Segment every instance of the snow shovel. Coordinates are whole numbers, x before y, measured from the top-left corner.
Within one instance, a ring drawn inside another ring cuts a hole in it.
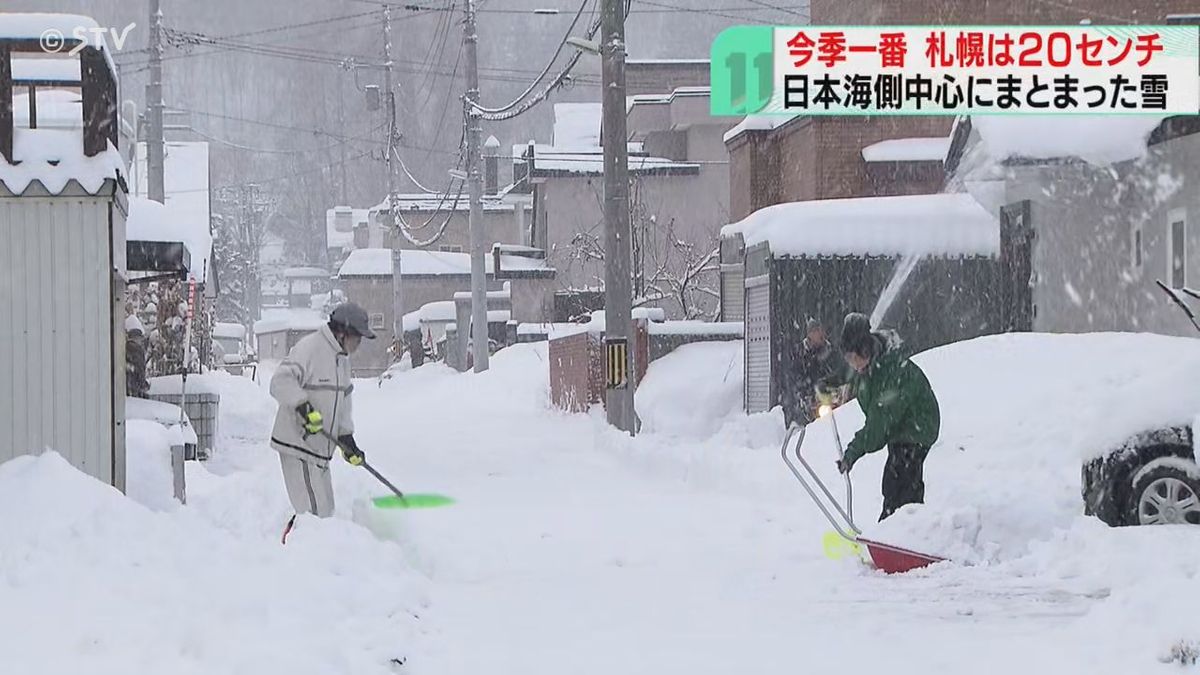
[[[450,505],[455,502],[452,498],[438,494],[406,494],[401,491],[364,459],[360,465],[364,469],[393,493],[392,495],[373,498],[371,501],[376,508],[387,509],[409,509],[432,508]],[[326,429],[319,432],[341,450],[337,440]]]
[[[849,476],[845,476],[847,484],[847,499],[845,509],[836,499],[804,458],[800,451],[808,428],[793,424],[787,431],[781,450],[784,462],[834,528],[835,532],[828,533],[825,538],[826,555],[839,558],[845,555],[844,548],[864,546],[876,568],[888,574],[905,572],[943,561],[942,558],[863,538],[852,517],[852,489]],[[797,466],[788,456],[788,448],[798,432],[799,436],[794,454],[796,459],[811,478],[806,479]],[[847,542],[836,547],[831,546],[830,534]],[[842,450],[839,436],[838,443],[840,454]],[[821,491],[814,490],[812,484]]]

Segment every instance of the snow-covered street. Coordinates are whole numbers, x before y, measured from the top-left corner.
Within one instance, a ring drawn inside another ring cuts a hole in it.
[[[459,503],[449,508],[403,512],[366,510],[363,498],[382,493],[367,476],[342,463],[334,466],[339,515],[329,522],[303,518],[285,548],[277,540],[289,512],[275,454],[265,444],[273,402],[247,378],[217,377],[223,392],[224,447],[207,465],[189,464],[189,505],[156,514],[75,471],[53,455],[12,461],[0,469],[0,602],[0,651],[20,674],[137,672],[208,673],[388,673],[390,658],[405,658],[404,672],[424,674],[742,672],[997,672],[1111,673],[1152,672],[1176,642],[1196,639],[1193,608],[1200,541],[1185,527],[1114,529],[1078,517],[1021,552],[969,565],[949,563],[905,575],[885,576],[850,559],[828,560],[820,543],[827,526],[778,460],[781,423],[774,415],[732,416],[711,437],[690,438],[672,433],[670,420],[688,415],[659,410],[655,430],[630,440],[607,428],[599,415],[567,415],[547,407],[542,345],[505,349],[486,375],[459,375],[437,364],[402,373],[383,383],[359,381],[358,434],[373,463],[407,490],[450,493]],[[859,522],[874,520],[878,463],[857,477]],[[693,385],[714,400],[738,379],[740,365],[727,377],[698,378]],[[954,493],[944,463],[931,462],[931,498]],[[735,346],[682,353],[677,359],[726,359]],[[1165,355],[1192,347],[1184,341],[1152,337]],[[663,360],[662,378],[688,364]],[[646,404],[663,405],[652,386],[648,375]],[[37,605],[44,622],[18,609]]]

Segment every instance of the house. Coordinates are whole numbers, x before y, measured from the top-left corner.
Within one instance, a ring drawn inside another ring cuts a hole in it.
[[[308,335],[315,332],[328,322],[328,317],[322,310],[307,308],[262,308],[262,318],[255,322],[253,329],[255,336],[258,361],[278,361],[284,359],[299,340]]]
[[[88,17],[53,14],[0,14],[0,238],[0,268],[6,271],[0,289],[0,386],[0,462],[52,448],[79,470],[110,486],[125,490],[125,434],[124,301],[126,274],[125,223],[128,209],[126,168],[119,151],[116,69],[105,43],[94,37],[99,25]],[[61,102],[60,117],[73,116],[66,124],[40,125],[37,103],[44,91]],[[44,30],[66,35],[61,53],[49,55],[38,42]],[[9,106],[22,93],[26,112],[17,120]],[[28,57],[64,65],[37,64],[31,68],[12,66]],[[83,41],[71,37],[82,27]]]
[[[794,374],[807,319],[818,318],[827,326],[839,326],[844,315],[852,311],[869,313],[875,326],[897,329],[909,348],[917,351],[959,340],[1007,330],[1012,320],[1007,282],[1015,277],[1010,268],[1021,263],[1015,255],[1002,255],[1011,244],[992,213],[968,193],[791,202],[762,209],[722,230],[725,240],[738,240],[745,266],[736,276],[743,281],[744,294],[724,301],[744,306],[745,342],[745,407],[748,412],[767,411],[779,403],[788,379]],[[724,261],[723,272],[736,265],[738,261]]]
[[[716,252],[719,228],[729,220],[728,158],[721,137],[732,122],[708,116],[708,87],[687,85],[658,95],[637,94],[629,96],[629,169],[633,185],[630,193],[635,297],[640,305],[664,306],[672,316],[691,318],[717,312]],[[527,245],[546,250],[549,264],[559,272],[556,281],[558,295],[602,299],[604,272],[603,209],[603,150],[600,144],[600,104],[556,104],[552,145],[525,145],[515,159],[514,174],[530,182],[534,205],[533,222]],[[571,317],[557,314],[551,320],[564,321]],[[577,313],[599,308],[580,306]]]
[[[286,296],[288,307],[297,308],[312,308],[314,297],[330,293],[331,276],[328,270],[318,267],[290,267],[283,270],[282,278],[287,288]]]
[[[995,207],[1006,226],[1019,232],[1030,265],[1020,273],[1024,322],[1018,329],[1051,332],[1113,331],[1144,331],[1193,336],[1195,328],[1155,283],[1159,281],[1176,290],[1200,284],[1200,227],[1200,120],[1200,116],[1158,117],[1074,116],[1070,117],[971,118],[958,124],[948,164],[951,184],[975,191]]]
[[[370,222],[370,209],[362,208],[353,208],[349,206],[337,206],[326,211],[326,247],[328,254],[328,259],[333,269],[338,269],[345,258],[355,247],[355,232],[368,227]]]
[[[466,189],[463,185],[452,193],[430,194],[398,194],[369,209],[370,228],[359,226],[353,248],[394,248],[414,250],[421,249],[451,253],[470,252],[469,214],[470,206]],[[483,226],[485,245],[489,250],[493,243],[522,244],[522,234],[531,215],[531,207],[518,204],[497,192],[485,193],[482,202]],[[390,227],[389,216],[394,216],[400,226],[400,230]],[[389,211],[389,205],[395,203],[394,211]]]

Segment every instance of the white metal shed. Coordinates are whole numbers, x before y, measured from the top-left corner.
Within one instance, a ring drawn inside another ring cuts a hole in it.
[[[89,46],[80,50],[82,81],[43,84],[79,93],[81,118],[74,128],[39,128],[32,114],[22,127],[0,114],[0,253],[0,463],[22,454],[37,454],[52,448],[85,473],[123,490],[125,481],[124,420],[125,381],[123,328],[126,198],[123,161],[116,148],[116,85],[108,57],[101,49]],[[0,97],[11,98],[24,83],[11,75],[10,52],[33,51],[28,35],[13,35],[1,29],[12,26],[28,31],[37,25],[32,21],[0,23]]]

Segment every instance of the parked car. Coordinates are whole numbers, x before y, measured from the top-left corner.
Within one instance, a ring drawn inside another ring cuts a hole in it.
[[[1187,524],[1200,525],[1200,471],[1193,445],[1193,429],[1189,426],[1175,426],[1137,434],[1110,451],[1086,463],[1083,468],[1082,489],[1086,512],[1113,526],[1167,524]]]

